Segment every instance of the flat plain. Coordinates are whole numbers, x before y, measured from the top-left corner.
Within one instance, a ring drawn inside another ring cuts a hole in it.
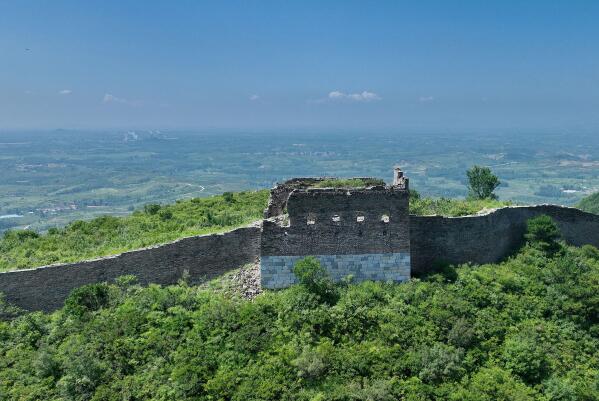
[[[426,197],[463,197],[467,195],[465,171],[473,164],[490,166],[503,182],[497,192],[500,199],[521,203],[550,203],[574,205],[583,197],[599,190],[599,137],[591,134],[561,133],[506,133],[484,134],[477,133],[443,134],[380,132],[308,132],[304,131],[266,132],[125,130],[99,131],[56,130],[41,132],[20,131],[0,133],[0,231],[12,228],[28,228],[42,231],[79,219],[88,219],[102,215],[125,215],[149,203],[171,203],[178,199],[208,196],[229,191],[271,188],[276,182],[297,176],[372,176],[391,180],[391,167],[398,163],[411,179],[411,186]]]

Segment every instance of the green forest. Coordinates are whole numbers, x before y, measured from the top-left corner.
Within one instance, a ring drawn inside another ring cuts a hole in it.
[[[589,245],[579,248],[563,245],[556,226],[547,216],[531,220],[525,244],[517,254],[500,264],[476,266],[437,266],[435,272],[400,285],[374,282],[333,284],[314,260],[306,259],[295,268],[301,283],[285,290],[264,292],[252,301],[184,283],[168,287],[136,285],[133,277],[124,277],[113,283],[88,285],[73,292],[63,308],[51,314],[28,313],[0,322],[0,401],[67,400],[119,401],[146,400],[428,400],[517,401],[598,400],[599,392],[599,250]],[[16,313],[5,305],[2,314]]]

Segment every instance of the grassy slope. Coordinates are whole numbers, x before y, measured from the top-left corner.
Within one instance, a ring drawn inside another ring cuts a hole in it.
[[[317,188],[359,188],[369,186],[381,185],[385,185],[384,180],[376,179],[363,179],[359,178],[345,179],[332,178],[330,179],[326,179],[315,183],[312,187]]]
[[[578,207],[583,210],[592,213],[599,214],[599,192],[594,194],[593,194],[586,197],[581,200],[577,206]]]
[[[599,250],[589,247],[564,249],[557,257],[549,257],[530,247],[504,263],[477,267],[461,266],[457,270],[400,285],[369,282],[338,287],[339,299],[331,305],[324,302],[302,285],[261,295],[251,302],[182,284],[163,288],[153,285],[145,288],[123,283],[85,287],[70,297],[65,308],[52,314],[32,313],[0,324],[0,401],[17,400],[251,400],[433,400],[500,401],[599,400]]]
[[[410,200],[410,213],[416,215],[428,215],[461,216],[475,214],[485,209],[490,209],[504,207],[513,204],[508,201],[504,201],[489,199],[480,200],[464,199],[432,198],[416,198],[412,197]]]
[[[233,194],[232,200],[221,195],[207,198],[197,198],[159,207],[157,205],[146,207],[146,211],[138,211],[126,217],[116,217],[106,216],[87,221],[75,221],[64,228],[51,230],[46,234],[40,235],[31,231],[8,231],[0,241],[0,270],[5,270],[43,265],[51,263],[76,261],[94,257],[103,256],[170,241],[181,237],[222,231],[260,219],[268,199],[268,190],[253,192],[242,192]]]

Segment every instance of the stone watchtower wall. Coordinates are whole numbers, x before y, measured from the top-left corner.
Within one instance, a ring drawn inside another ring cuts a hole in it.
[[[283,288],[294,283],[293,267],[296,261],[309,255],[317,258],[336,281],[351,274],[356,281],[368,280],[403,281],[410,279],[409,207],[407,185],[399,186],[377,186],[366,188],[321,189],[317,188],[297,188],[290,191],[286,204],[287,215],[264,220],[261,245],[261,280],[263,288]],[[279,193],[276,187],[272,193]]]

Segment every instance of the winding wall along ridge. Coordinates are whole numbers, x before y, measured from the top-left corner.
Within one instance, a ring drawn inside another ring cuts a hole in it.
[[[427,272],[435,261],[440,261],[456,264],[471,262],[475,264],[492,263],[498,262],[518,249],[522,243],[528,219],[544,214],[552,217],[559,227],[566,242],[572,245],[578,246],[589,244],[599,247],[599,215],[588,213],[575,208],[552,205],[539,205],[535,206],[518,206],[495,209],[485,214],[459,217],[425,216],[410,216],[410,244],[412,273],[417,275]]]
[[[164,285],[176,283],[187,270],[190,283],[194,284],[215,277],[244,264],[257,261],[260,255],[261,228],[258,224],[223,233],[184,238],[170,243],[94,260],[0,273],[0,292],[4,293],[7,301],[24,309],[50,311],[60,308],[72,290],[86,284],[110,281],[122,275],[135,275],[141,284],[155,283]],[[411,265],[412,273],[417,275],[427,272],[436,260],[456,264],[470,262],[477,264],[498,262],[515,251],[522,241],[527,219],[543,214],[551,216],[559,226],[566,242],[578,246],[589,244],[599,247],[599,216],[573,208],[549,205],[500,208],[484,214],[459,217],[425,216],[409,216]]]
[[[112,256],[74,263],[50,265],[31,269],[4,272],[0,273],[0,292],[4,293],[6,301],[25,309],[49,311],[60,308],[72,290],[86,284],[112,281],[119,276],[128,275],[135,275],[140,284],[174,284],[186,274],[191,284],[196,284],[204,280],[214,278],[232,269],[257,261],[260,244],[260,225],[254,225],[233,230],[225,233],[195,236],[181,239],[165,244],[127,252]]]

